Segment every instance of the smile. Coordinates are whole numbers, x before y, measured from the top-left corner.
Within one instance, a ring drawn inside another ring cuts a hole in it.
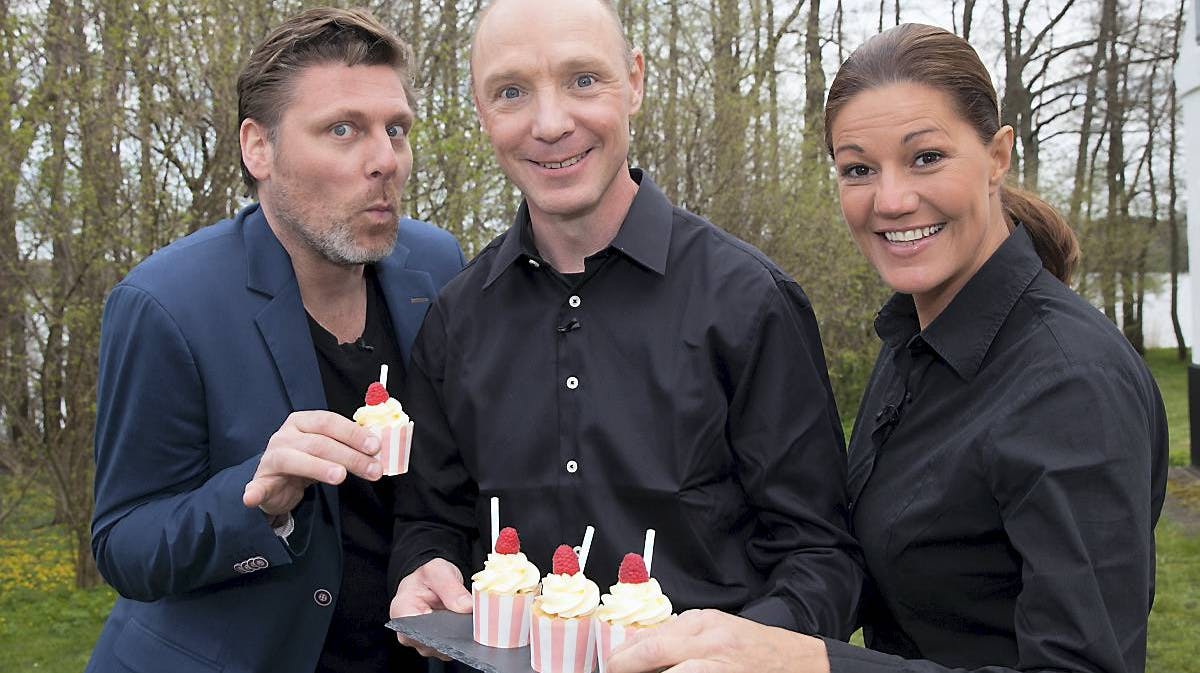
[[[945,225],[941,224],[938,224],[925,227],[901,231],[894,231],[884,232],[883,235],[890,243],[909,243],[921,240],[936,234],[942,230]]]
[[[550,169],[560,169],[575,165],[581,161],[590,151],[590,148],[589,150],[560,162],[534,162],[543,168]]]

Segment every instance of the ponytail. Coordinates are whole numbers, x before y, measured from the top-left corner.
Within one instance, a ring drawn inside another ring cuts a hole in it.
[[[1046,269],[1062,282],[1069,285],[1080,259],[1080,249],[1076,236],[1064,218],[1051,206],[1035,194],[1017,187],[1006,185],[1001,187],[1000,193],[1002,206],[1006,214],[1015,221],[1023,224],[1030,235],[1037,253]]]

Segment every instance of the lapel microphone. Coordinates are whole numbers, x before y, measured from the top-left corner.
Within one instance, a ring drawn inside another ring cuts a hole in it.
[[[373,352],[375,349],[375,347],[367,343],[361,335],[354,343],[361,351],[369,353]]]

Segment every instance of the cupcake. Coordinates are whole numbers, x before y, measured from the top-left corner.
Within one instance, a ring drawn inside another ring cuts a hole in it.
[[[381,464],[382,474],[392,476],[404,473],[408,471],[413,425],[409,417],[403,410],[398,400],[391,398],[382,382],[372,382],[369,387],[365,396],[365,405],[358,408],[353,415],[353,420],[379,437],[381,441],[380,451],[377,457]]]
[[[515,528],[507,527],[499,531],[493,553],[489,554],[483,569],[472,576],[473,618],[474,640],[482,645],[501,648],[523,647],[529,643],[529,623],[530,609],[538,586],[540,573],[521,551],[519,538]]]
[[[595,612],[596,643],[600,672],[604,673],[609,655],[633,630],[656,627],[672,616],[671,601],[663,593],[656,579],[650,578],[641,555],[630,553],[625,555],[620,565],[617,584],[610,587],[610,593],[601,597],[602,603]]]
[[[593,614],[600,602],[600,593],[597,585],[583,574],[577,555],[571,547],[563,544],[554,552],[552,572],[542,579],[541,594],[533,601],[531,627],[531,667],[540,673],[589,673],[595,668]]]

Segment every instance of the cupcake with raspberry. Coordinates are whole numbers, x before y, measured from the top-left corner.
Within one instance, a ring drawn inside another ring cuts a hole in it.
[[[601,599],[602,603],[595,612],[596,643],[600,672],[605,673],[608,655],[634,631],[659,626],[672,616],[672,606],[670,601],[663,593],[656,579],[651,578],[641,555],[634,553],[625,554],[620,565],[617,584],[610,587],[610,593],[603,595]]]
[[[501,648],[523,647],[529,643],[529,624],[531,607],[539,585],[540,573],[521,551],[518,533],[513,527],[505,527],[497,535],[493,553],[489,553],[483,569],[472,576],[473,618],[474,639],[482,645]]]
[[[386,364],[381,371],[382,382],[371,382],[365,396],[365,404],[357,409],[353,416],[353,420],[380,438],[380,451],[377,457],[381,464],[383,475],[394,476],[408,472],[412,435],[414,425],[397,400],[389,395],[386,388]]]
[[[554,554],[552,571],[542,579],[541,592],[532,605],[531,636],[531,667],[540,673],[589,673],[595,668],[593,614],[600,602],[600,593],[597,585],[585,576],[581,568],[580,559],[571,547],[565,544],[559,546]]]

